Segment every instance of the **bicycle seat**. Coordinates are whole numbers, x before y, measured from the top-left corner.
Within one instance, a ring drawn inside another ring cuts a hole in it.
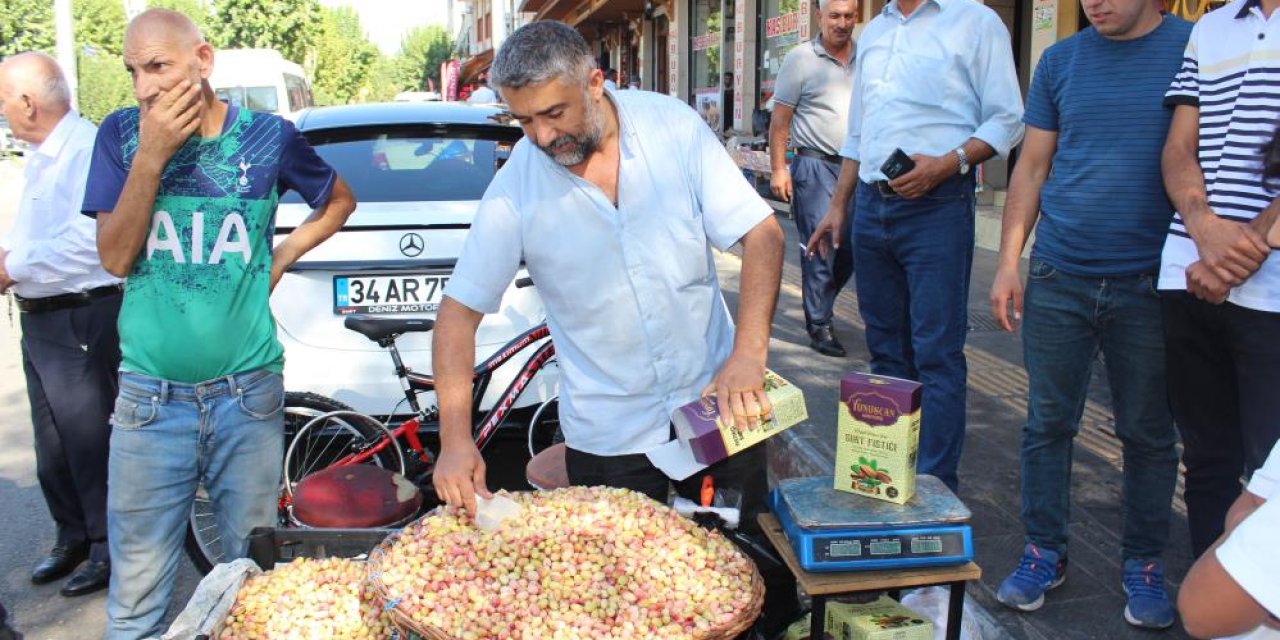
[[[344,320],[344,326],[348,329],[358,332],[374,342],[381,342],[402,334],[412,332],[430,332],[434,327],[434,320],[421,318],[388,318],[366,315],[349,315]]]

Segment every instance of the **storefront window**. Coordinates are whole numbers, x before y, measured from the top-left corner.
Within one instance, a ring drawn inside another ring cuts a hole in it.
[[[723,110],[720,81],[721,77],[722,23],[721,0],[692,0],[691,5],[691,26],[695,34],[692,39],[690,71],[691,92],[696,110],[713,129],[720,130]]]
[[[773,94],[775,82],[784,57],[800,41],[801,23],[808,16],[801,16],[799,8],[799,0],[761,0],[761,24],[759,32],[764,36],[759,39],[760,49],[757,59],[759,63],[758,101],[756,107],[764,107]]]

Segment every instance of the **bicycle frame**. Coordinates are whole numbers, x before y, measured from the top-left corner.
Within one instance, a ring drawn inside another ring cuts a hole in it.
[[[433,411],[423,411],[417,401],[416,393],[436,390],[434,376],[416,373],[404,367],[393,339],[387,348],[396,364],[397,375],[401,378],[408,401],[416,414],[391,431],[392,438],[382,438],[375,445],[364,450],[352,453],[334,462],[332,466],[341,466],[364,463],[402,437],[423,464],[431,465],[421,441],[419,430]],[[482,450],[510,413],[512,406],[535,376],[555,354],[554,342],[547,341],[537,349],[483,419],[473,426],[472,435],[478,449]],[[537,342],[550,336],[549,328],[544,323],[531,328],[512,340],[474,369],[473,406],[477,406],[487,389],[494,371]]]

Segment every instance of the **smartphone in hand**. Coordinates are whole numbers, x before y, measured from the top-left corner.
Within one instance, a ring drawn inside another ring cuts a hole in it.
[[[881,172],[885,175],[888,180],[893,180],[909,172],[915,168],[915,163],[901,148],[897,148],[881,167]]]

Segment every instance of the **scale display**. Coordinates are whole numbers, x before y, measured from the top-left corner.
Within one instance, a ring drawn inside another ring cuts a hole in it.
[[[805,482],[811,479],[785,480],[770,496],[770,504],[795,552],[802,568],[811,572],[836,572],[958,565],[971,561],[973,556],[972,533],[967,521],[967,510],[941,483],[931,489],[932,495],[914,507],[892,505],[852,494],[824,495],[819,482]]]

